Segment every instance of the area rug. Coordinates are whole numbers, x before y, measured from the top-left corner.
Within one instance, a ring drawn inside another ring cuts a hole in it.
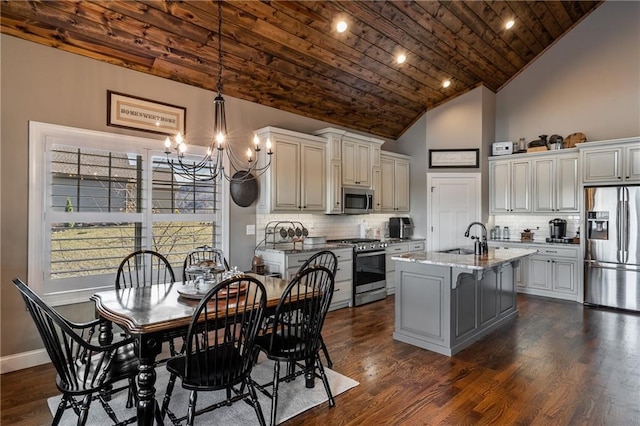
[[[283,422],[311,408],[324,403],[328,406],[326,393],[320,379],[316,379],[316,384],[314,388],[309,389],[305,387],[304,377],[300,376],[296,380],[286,383],[281,383],[279,387],[278,410],[278,424]],[[196,417],[196,424],[215,424],[254,425],[258,424],[257,417],[253,408],[244,402],[240,401],[229,407],[226,406],[205,414]],[[334,397],[358,385],[358,382],[332,370],[325,368],[332,393]],[[177,379],[170,405],[170,409],[178,416],[186,415],[189,392],[181,388],[179,379]],[[116,413],[120,421],[135,415],[135,408],[126,409],[127,392],[125,390],[114,396],[110,404]],[[265,360],[255,366],[252,372],[252,378],[258,383],[269,383],[273,375],[273,361]],[[99,402],[95,401],[91,405],[87,425],[107,425],[112,424]],[[156,397],[161,405],[169,376],[164,366],[157,367]],[[224,399],[225,391],[216,392],[199,392],[198,397],[198,407],[204,407],[212,402]],[[271,411],[271,400],[259,391],[257,391],[259,401],[265,418],[268,424]],[[60,426],[66,426],[76,425],[77,419],[72,409],[67,409],[64,414]],[[61,394],[48,399],[47,403],[53,416],[61,399]],[[170,424],[170,420],[166,417],[165,424]]]

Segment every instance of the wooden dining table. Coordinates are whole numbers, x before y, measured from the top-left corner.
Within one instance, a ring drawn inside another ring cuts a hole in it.
[[[180,337],[185,335],[199,301],[192,297],[185,297],[187,286],[193,286],[193,283],[176,282],[169,284],[161,284],[145,287],[107,290],[95,293],[91,298],[95,303],[97,315],[103,320],[100,327],[99,341],[102,345],[111,342],[113,337],[112,323],[116,324],[137,339],[138,347],[139,369],[137,377],[138,391],[137,418],[138,425],[152,425],[156,418],[159,424],[163,424],[155,396],[156,371],[155,373],[156,358],[162,351],[162,342],[171,337]],[[267,295],[267,312],[274,311],[287,285],[287,281],[278,278],[246,273],[264,283]]]

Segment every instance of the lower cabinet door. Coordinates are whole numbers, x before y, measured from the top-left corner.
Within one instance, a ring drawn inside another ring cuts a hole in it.
[[[576,282],[577,262],[568,260],[552,260],[553,270],[553,290],[556,291],[565,293],[576,294]]]
[[[530,272],[528,286],[532,288],[543,289],[547,290],[551,289],[551,260],[544,256],[539,256],[533,255],[529,258]]]

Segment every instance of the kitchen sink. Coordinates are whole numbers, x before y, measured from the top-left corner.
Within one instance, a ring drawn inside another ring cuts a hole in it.
[[[474,250],[473,249],[465,248],[455,248],[451,249],[437,251],[441,253],[457,254],[470,255],[474,254]]]

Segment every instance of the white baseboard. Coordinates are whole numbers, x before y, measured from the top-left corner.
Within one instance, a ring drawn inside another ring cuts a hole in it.
[[[45,349],[40,349],[2,357],[0,359],[0,374],[7,373],[44,364],[51,363],[50,359]]]

